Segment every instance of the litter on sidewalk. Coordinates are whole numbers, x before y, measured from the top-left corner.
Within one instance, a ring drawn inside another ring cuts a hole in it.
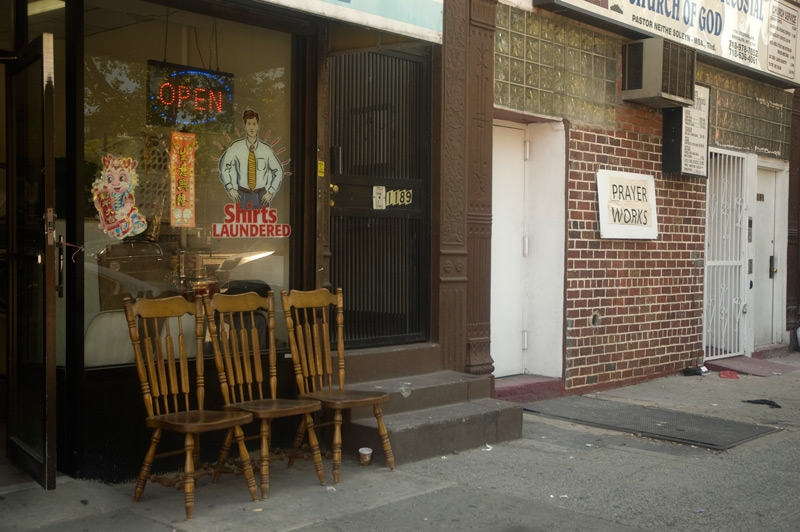
[[[771,400],[767,399],[759,399],[757,400],[743,400],[742,402],[750,403],[755,404],[762,404],[770,406],[770,408],[780,408],[782,407],[775,402]]]
[[[724,370],[719,372],[719,376],[722,378],[735,379],[739,379],[738,374],[736,371],[730,370]]]
[[[683,368],[683,376],[698,376],[705,375],[709,373],[708,369],[704,366],[692,366]]]

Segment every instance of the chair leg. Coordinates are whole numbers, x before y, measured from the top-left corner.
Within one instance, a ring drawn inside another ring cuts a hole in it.
[[[234,428],[234,436],[239,448],[240,458],[243,464],[243,471],[249,491],[253,501],[258,500],[257,491],[252,465],[244,440],[244,435],[241,427],[237,425]]]
[[[134,502],[138,502],[145,488],[155,456],[156,449],[160,441],[162,432],[161,429],[155,429],[151,437],[151,443],[146,454],[139,476],[136,483],[134,494]]]
[[[394,469],[394,457],[392,452],[387,430],[386,429],[382,416],[382,411],[379,404],[373,404],[373,411],[377,421],[379,435],[381,438],[387,466],[393,471]]]
[[[184,485],[186,519],[191,521],[194,507],[194,490],[195,486],[194,467],[194,459],[195,439],[193,434],[187,433],[185,437],[185,444],[184,442],[185,452]]]
[[[321,485],[325,485],[324,470],[318,441],[314,429],[314,424],[312,415],[308,411],[305,415],[305,423],[307,427],[309,441],[309,445],[311,448],[314,466]]]
[[[338,485],[341,468],[341,453],[342,441],[341,436],[342,414],[342,409],[336,409],[334,413],[334,425],[333,448],[333,475],[334,483]]]
[[[305,435],[306,429],[306,419],[302,418],[295,435],[293,445],[293,450],[298,452],[301,448],[303,439]],[[290,455],[287,462],[287,468],[292,467],[296,457],[295,455]]]
[[[201,460],[200,457],[201,452],[200,443],[200,434],[195,434],[194,437],[195,442],[194,445],[194,456],[193,454],[195,464],[199,464]]]
[[[271,426],[271,420],[266,418],[261,420],[260,432],[261,438],[261,453],[259,465],[260,485],[262,500],[266,499],[269,487],[269,446]]]
[[[228,457],[233,438],[233,429],[229,429],[222,444],[217,462],[217,467],[214,474],[213,481],[214,484],[218,484],[224,464]]]

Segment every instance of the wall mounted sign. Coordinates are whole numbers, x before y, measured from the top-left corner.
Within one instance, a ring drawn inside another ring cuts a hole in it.
[[[110,154],[102,158],[103,165],[102,174],[92,184],[93,201],[99,215],[100,222],[99,226],[105,233],[118,239],[134,236],[145,231],[147,227],[146,218],[138,212],[133,191],[138,181],[135,169],[138,162],[129,157],[116,157]]]
[[[443,0],[415,0],[391,1],[355,0],[260,0],[266,3],[284,6],[293,9],[320,15],[337,20],[351,22],[365,26],[442,44],[443,12]]]
[[[664,173],[679,173],[691,176],[707,177],[709,124],[709,107],[710,87],[695,84],[695,92],[694,105],[690,107],[669,108],[663,109],[663,156],[662,169]]]
[[[195,161],[196,139],[195,134],[190,133],[172,132],[171,139],[170,162],[170,226],[175,227],[195,227]]]
[[[599,211],[599,216],[601,239],[657,239],[658,229],[654,179],[652,175],[639,174],[608,170],[598,170],[596,175]]]
[[[580,14],[607,21],[617,26],[632,29],[637,33],[665,38],[782,81],[784,85],[800,85],[800,51],[798,47],[798,29],[800,8],[783,0],[533,0],[533,6],[545,8],[566,7]]]
[[[147,103],[147,124],[158,126],[195,125],[212,123],[231,124],[233,120],[233,74],[214,71],[150,60],[148,64]]]

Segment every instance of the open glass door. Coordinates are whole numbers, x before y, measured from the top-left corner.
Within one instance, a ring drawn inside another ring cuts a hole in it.
[[[9,160],[8,188],[9,248],[9,410],[7,444],[7,455],[48,490],[55,488],[56,460],[56,276],[54,123],[53,118],[54,94],[53,35],[43,34],[21,50],[16,59],[7,63],[7,77]]]

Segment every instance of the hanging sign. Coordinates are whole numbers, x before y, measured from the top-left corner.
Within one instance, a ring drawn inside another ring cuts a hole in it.
[[[213,123],[220,123],[225,126],[231,124],[233,119],[233,74],[150,60],[148,64],[147,100],[147,124],[157,126],[193,125]]]
[[[658,235],[657,212],[655,198],[654,177],[650,175],[608,170],[598,170],[596,175],[598,196],[600,231],[602,239],[656,239]]]
[[[691,176],[707,177],[709,117],[709,100],[710,90],[708,86],[695,85],[694,105],[690,107],[667,108],[663,110],[663,158],[662,169],[664,173],[678,173]]]
[[[170,164],[170,226],[175,227],[195,227],[195,161],[196,139],[195,134],[190,133],[172,132],[171,141]]]
[[[567,7],[573,10],[641,33],[674,41],[707,54],[767,75],[786,84],[800,85],[800,49],[798,45],[798,29],[800,25],[800,8],[794,4],[783,0],[533,0],[533,6],[550,9]]]

